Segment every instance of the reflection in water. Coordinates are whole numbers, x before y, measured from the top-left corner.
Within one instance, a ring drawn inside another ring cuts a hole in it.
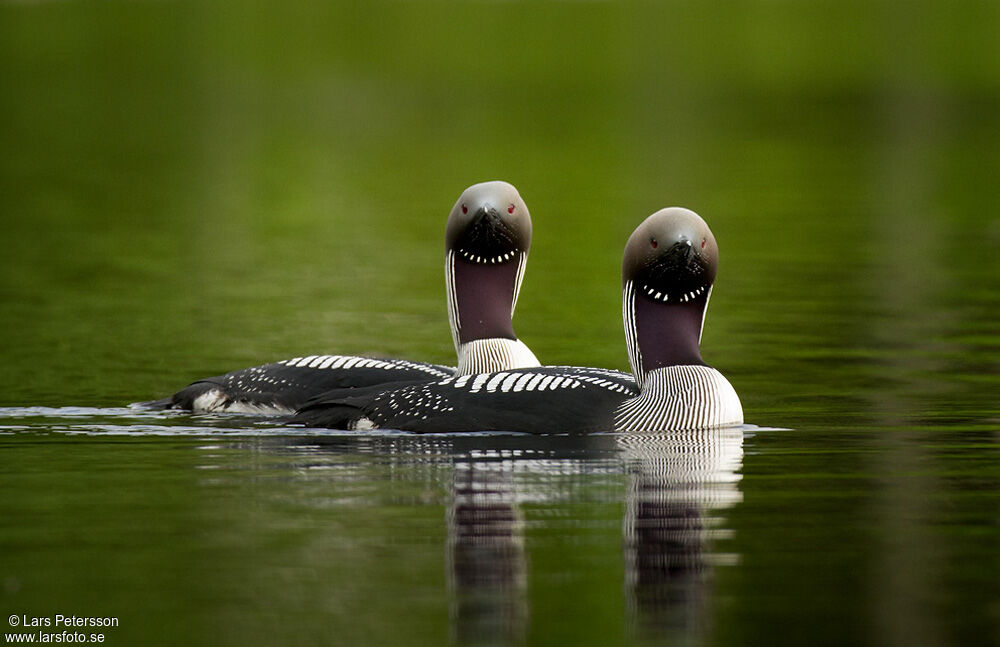
[[[736,428],[710,431],[622,435],[619,440],[630,477],[626,498],[624,522],[625,588],[631,633],[642,637],[663,636],[695,638],[705,633],[707,619],[711,565],[723,561],[722,556],[711,552],[710,539],[719,534],[721,519],[714,514],[741,501],[738,470],[741,466],[743,431]]]
[[[527,569],[523,533],[523,518],[517,505],[510,462],[485,462],[473,460],[455,463],[452,495],[447,515],[448,535],[447,551],[453,639],[460,643],[506,643],[523,641],[528,617],[526,594]]]
[[[270,420],[199,417],[197,449],[198,486],[245,500],[265,500],[273,505],[248,511],[236,505],[222,512],[228,523],[269,542],[288,541],[288,527],[302,531],[291,547],[269,559],[268,573],[280,572],[288,561],[311,564],[316,554],[334,552],[348,557],[323,573],[337,582],[352,582],[363,572],[372,583],[330,586],[326,578],[306,578],[284,592],[293,607],[324,599],[329,608],[352,609],[345,600],[370,599],[372,592],[396,585],[405,562],[419,564],[423,574],[440,572],[441,545],[423,541],[438,532],[408,537],[406,556],[387,560],[381,550],[398,527],[380,511],[443,505],[446,511],[447,595],[421,596],[423,614],[449,606],[451,640],[461,644],[526,643],[529,623],[543,626],[552,619],[531,611],[528,596],[529,569],[522,504],[540,511],[534,527],[545,527],[551,545],[585,548],[590,540],[611,539],[611,552],[584,555],[600,564],[616,558],[617,512],[625,478],[624,555],[628,628],[635,637],[686,643],[704,638],[710,614],[712,569],[721,559],[709,543],[720,531],[719,511],[738,503],[743,433],[741,429],[659,434],[601,434],[581,436],[354,434],[283,429]],[[135,419],[129,410],[103,411],[101,420],[71,418],[72,411],[25,412],[45,416],[49,429],[57,415],[64,433],[110,434],[119,433],[192,435],[191,417]],[[535,560],[535,572],[569,578],[577,573],[565,564]],[[536,609],[567,591],[559,586],[532,588]],[[608,601],[619,595],[616,574],[598,580]],[[440,512],[411,516],[439,530]],[[603,505],[601,514],[584,520],[580,510]],[[345,538],[364,532],[365,541],[346,545]],[[394,609],[414,603],[412,597]],[[35,424],[29,417],[17,423]]]

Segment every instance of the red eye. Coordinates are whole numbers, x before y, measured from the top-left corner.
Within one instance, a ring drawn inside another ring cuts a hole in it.
[[[655,249],[658,247],[658,243],[656,239],[655,238],[651,238],[650,241],[651,247]]]
[[[701,248],[704,249],[706,245],[706,239],[703,238],[701,242]]]
[[[515,205],[513,203],[509,204],[509,205],[507,210],[509,214],[513,214],[515,209]]]
[[[466,215],[468,210],[466,205],[464,204],[461,205],[462,213]]]

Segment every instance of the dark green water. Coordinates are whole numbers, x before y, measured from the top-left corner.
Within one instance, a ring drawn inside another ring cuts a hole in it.
[[[0,616],[114,616],[106,645],[435,644],[439,643],[1000,645],[1000,19],[997,2],[566,2],[182,3],[3,2],[0,13]],[[618,296],[621,249],[632,227],[661,206],[683,205],[702,213],[714,229],[723,257],[703,340],[703,355],[734,383],[750,424],[742,433],[648,438],[309,434],[255,418],[142,414],[124,405],[167,394],[195,378],[296,355],[335,351],[452,363],[443,286],[443,228],[447,212],[465,185],[502,178],[517,185],[533,214],[535,240],[514,326],[543,362],[627,368]]]

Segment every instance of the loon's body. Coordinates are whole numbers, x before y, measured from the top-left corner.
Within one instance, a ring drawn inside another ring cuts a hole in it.
[[[327,427],[354,430],[385,428],[425,432],[502,431],[529,431],[539,433],[578,433],[604,431],[613,428],[613,411],[622,402],[639,394],[633,378],[627,373],[595,368],[546,366],[444,378],[439,380],[402,385],[397,388],[355,395],[337,391],[310,402],[297,413],[293,421],[315,427]]]
[[[742,408],[737,394],[724,376],[701,359],[699,347],[705,312],[716,273],[718,252],[713,235],[701,218],[686,209],[675,208],[658,211],[640,225],[628,240],[623,265],[623,322],[632,374],[584,367],[554,367],[528,368],[432,380],[352,396],[339,389],[308,402],[292,420],[296,423],[345,429],[389,428],[421,432],[443,432],[489,430],[537,433],[561,433],[607,431],[649,431],[718,428],[743,424]]]
[[[215,412],[261,414],[288,414],[293,412],[311,397],[335,389],[353,389],[447,377],[455,374],[455,368],[406,360],[366,358],[358,356],[320,355],[295,358],[240,370],[194,382],[168,399],[160,402],[166,407],[197,412]]]
[[[445,270],[449,321],[458,359],[457,367],[394,359],[381,359],[340,355],[318,355],[296,358],[235,371],[197,381],[168,398],[143,404],[147,406],[205,412],[272,414],[290,414],[314,397],[336,389],[366,389],[374,386],[440,379],[451,376],[540,365],[536,357],[514,333],[511,321],[525,270],[531,239],[530,212],[514,187],[506,182],[487,182],[471,186],[463,192],[450,213],[446,231]]]
[[[533,433],[586,433],[608,431],[671,430],[716,428],[742,424],[742,409],[734,389],[718,370],[706,366],[690,365],[659,368],[649,373],[645,387],[640,390],[631,374],[583,367],[541,367],[445,378],[432,382],[421,382],[354,396],[340,391],[313,401],[301,409],[292,421],[310,426],[355,430],[394,429],[423,432],[505,431]]]

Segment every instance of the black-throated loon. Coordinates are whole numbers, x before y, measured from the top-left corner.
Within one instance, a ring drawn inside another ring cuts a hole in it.
[[[290,413],[313,397],[333,389],[370,387],[384,384],[451,377],[474,373],[540,366],[536,356],[516,337],[511,323],[530,248],[532,229],[529,210],[515,187],[504,181],[478,183],[466,189],[452,208],[447,222],[445,248],[445,271],[449,321],[457,355],[458,368],[397,359],[383,359],[338,355],[316,355],[294,358],[199,380],[166,399],[143,404],[154,407],[190,410],[195,412]]]
[[[422,432],[442,432],[486,430],[540,433],[705,429],[742,425],[742,406],[734,389],[722,374],[703,363],[699,348],[704,319],[718,265],[718,247],[708,225],[693,211],[674,207],[655,212],[634,230],[625,248],[622,272],[623,320],[632,376],[615,371],[577,367],[540,367],[452,377],[400,386],[389,390],[348,393],[336,391],[309,402],[292,418],[293,423],[349,429],[389,428]]]

